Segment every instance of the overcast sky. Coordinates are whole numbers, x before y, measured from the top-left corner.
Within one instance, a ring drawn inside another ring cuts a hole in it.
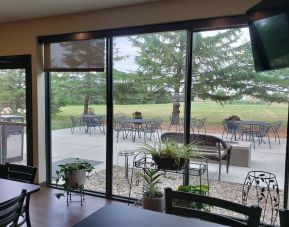
[[[118,55],[121,56],[128,56],[122,60],[114,62],[114,69],[124,72],[133,72],[137,70],[137,65],[135,62],[135,58],[137,55],[138,48],[134,47],[133,46],[131,41],[126,36],[124,37],[120,37],[114,38],[114,47],[118,49]],[[248,28],[242,28],[243,33],[243,37],[246,41],[250,39],[249,32]],[[206,36],[210,36],[214,35],[218,32],[223,31],[221,30],[217,31],[212,31],[202,32],[202,35],[206,37]]]

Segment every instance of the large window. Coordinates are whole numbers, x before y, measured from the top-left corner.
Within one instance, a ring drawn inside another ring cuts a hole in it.
[[[158,33],[156,27],[143,29],[148,33],[134,34],[135,30],[123,30],[107,32],[107,47],[102,40],[87,42],[83,45],[79,42],[56,43],[46,48],[46,69],[49,73],[50,82],[51,154],[51,178],[58,165],[76,158],[88,160],[95,167],[95,171],[87,181],[85,188],[94,191],[105,192],[108,197],[117,196],[135,198],[141,198],[143,186],[140,176],[142,168],[136,168],[135,163],[142,148],[147,145],[163,147],[162,135],[172,135],[178,143],[187,143],[189,139],[204,138],[220,142],[223,146],[210,153],[212,142],[198,154],[198,158],[192,158],[185,171],[190,177],[183,177],[182,173],[165,172],[161,179],[160,189],[169,186],[177,190],[182,184],[188,184],[205,194],[241,203],[267,205],[262,221],[266,223],[275,223],[276,212],[270,213],[272,207],[283,207],[286,188],[285,169],[287,136],[288,102],[288,69],[256,73],[254,69],[251,46],[247,28],[240,28],[205,31],[201,26],[202,31],[194,32],[187,28],[189,24],[185,23],[176,30],[165,31],[165,26],[161,26]],[[261,183],[265,183],[259,197],[255,196]],[[52,40],[43,38],[43,42],[47,44]],[[94,124],[89,123],[90,116],[94,120]],[[107,65],[104,63],[106,53]],[[97,32],[90,35],[96,36]]]

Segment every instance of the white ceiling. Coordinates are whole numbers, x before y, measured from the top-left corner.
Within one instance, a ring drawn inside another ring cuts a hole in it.
[[[0,0],[0,23],[29,19],[51,16],[67,14],[89,11],[100,9],[111,8],[123,6],[132,5],[149,2],[157,1],[159,0]]]

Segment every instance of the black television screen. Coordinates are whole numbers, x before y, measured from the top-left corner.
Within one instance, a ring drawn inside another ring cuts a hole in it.
[[[249,27],[253,54],[255,67],[256,71],[261,71],[275,69],[284,68],[289,67],[289,13],[284,13],[254,21],[249,23]]]

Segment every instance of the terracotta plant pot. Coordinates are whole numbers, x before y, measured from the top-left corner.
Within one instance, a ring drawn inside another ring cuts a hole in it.
[[[143,203],[142,205],[143,209],[151,210],[154,211],[163,212],[164,210],[164,196],[163,196],[159,198],[151,198],[144,196],[143,197]]]

